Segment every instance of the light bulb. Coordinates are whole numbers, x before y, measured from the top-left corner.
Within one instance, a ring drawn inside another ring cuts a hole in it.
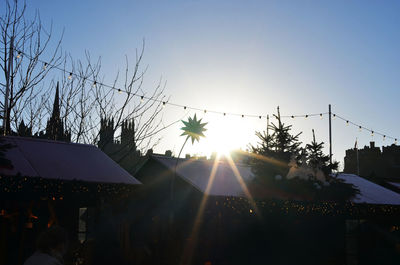
[[[208,110],[204,110],[204,113],[208,112],[206,111]]]
[[[165,108],[166,102],[163,102],[163,108]]]
[[[374,136],[374,131],[372,129],[371,133],[371,136]]]
[[[96,83],[98,82],[94,81],[93,86],[94,87],[98,84]]]
[[[383,135],[383,141],[385,141],[386,137],[387,136]]]
[[[291,117],[292,118],[294,118],[293,114]]]
[[[144,99],[144,96],[141,96],[141,101],[140,99],[141,103],[143,103]]]
[[[336,118],[336,114],[333,114],[333,119],[335,119]]]
[[[244,115],[241,115],[242,118],[244,118]]]
[[[188,107],[184,106],[184,110],[188,109],[186,108]]]
[[[363,127],[359,126],[359,130],[361,133],[362,128]]]
[[[19,51],[17,55],[18,60],[21,56],[22,54],[22,52]]]
[[[119,87],[118,89],[118,93],[121,94],[122,92],[122,91]]]
[[[72,73],[71,71],[68,77],[69,80],[73,79],[72,78]]]
[[[305,118],[308,118],[308,115],[305,115]]]
[[[395,145],[397,145],[397,137],[395,140]]]
[[[260,119],[263,117],[259,116],[259,120]]]
[[[320,116],[321,120],[323,118],[323,114],[321,112]]]
[[[46,70],[46,69],[48,65],[48,63],[44,63],[43,69]]]
[[[347,127],[349,125],[349,121],[347,119],[346,123]]]
[[[223,113],[224,116],[226,116],[226,113]]]

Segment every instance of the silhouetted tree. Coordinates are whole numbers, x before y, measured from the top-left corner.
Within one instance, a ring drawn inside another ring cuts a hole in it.
[[[144,40],[141,49],[137,50],[134,62],[130,64],[127,57],[123,75],[118,73],[112,82],[110,87],[103,85],[102,63],[100,59],[93,59],[87,51],[83,60],[76,60],[67,54],[63,55],[60,48],[61,38],[54,44],[51,27],[45,31],[38,13],[30,20],[26,16],[27,4],[20,5],[18,0],[6,0],[0,7],[4,12],[0,17],[0,66],[6,82],[0,84],[0,92],[4,100],[7,84],[10,89],[7,111],[8,120],[7,133],[17,132],[21,122],[31,130],[34,135],[45,138],[45,129],[51,129],[47,123],[56,111],[57,121],[70,135],[71,142],[98,144],[100,127],[102,118],[114,121],[111,129],[116,136],[116,140],[120,139],[121,128],[128,122],[135,123],[131,149],[137,148],[144,152],[158,143],[157,133],[169,126],[162,123],[161,114],[163,103],[168,101],[164,94],[164,83],[160,80],[154,89],[143,90],[144,76],[148,67],[142,66],[145,45]],[[53,100],[54,93],[59,100],[56,110]],[[0,100],[0,106],[4,112],[5,105],[4,101]],[[56,83],[59,83],[59,92],[55,94],[56,88]],[[9,61],[11,51],[13,55],[13,60]],[[121,148],[126,153],[126,148]]]
[[[273,178],[277,175],[286,176],[289,169],[289,162],[293,159],[299,159],[301,152],[299,137],[300,133],[294,135],[291,133],[292,125],[285,125],[281,119],[279,107],[278,106],[277,112],[274,116],[277,120],[276,124],[272,122],[268,127],[266,132],[256,132],[257,137],[261,140],[257,146],[250,145],[250,151],[255,155],[253,159],[250,160],[253,170],[257,176],[264,178]]]
[[[0,86],[0,93],[3,99],[0,102],[2,113],[6,113],[7,118],[6,129],[7,133],[10,133],[12,129],[16,130],[23,116],[27,124],[32,128],[33,123],[39,119],[42,114],[43,109],[43,105],[46,100],[46,91],[42,85],[45,78],[53,68],[60,63],[62,56],[60,51],[61,37],[52,46],[52,27],[45,29],[42,24],[38,13],[31,19],[26,18],[26,4],[19,5],[18,0],[10,1],[6,0],[0,5],[0,9],[3,13],[0,17],[0,64],[2,79]],[[9,87],[7,106],[5,104],[6,86]],[[45,57],[49,65],[45,66],[39,61]]]
[[[329,156],[323,153],[324,142],[316,142],[314,130],[313,131],[313,140],[303,148],[299,145],[302,143],[298,140],[300,133],[294,135],[291,133],[292,125],[285,125],[281,120],[280,112],[278,107],[277,114],[273,116],[277,119],[277,123],[272,123],[268,128],[268,132],[256,132],[256,134],[261,141],[255,146],[251,146],[251,154],[250,164],[255,175],[254,181],[249,185],[249,189],[256,198],[269,199],[283,199],[337,201],[345,201],[357,194],[358,190],[353,185],[345,183],[341,180],[330,175],[331,169],[335,170],[338,166],[337,162],[329,164]]]
[[[331,172],[333,170],[337,170],[339,164],[340,163],[336,161],[331,164],[329,163],[330,159],[329,155],[325,155],[323,152],[324,144],[324,142],[319,142],[319,143],[316,141],[314,129],[312,131],[313,135],[313,139],[310,144],[307,144],[305,148],[307,159],[307,165],[314,169],[320,169],[327,177]]]

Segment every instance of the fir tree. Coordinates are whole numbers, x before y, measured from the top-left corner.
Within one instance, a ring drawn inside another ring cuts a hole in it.
[[[315,170],[320,169],[327,177],[331,172],[333,170],[337,170],[338,166],[339,163],[335,161],[331,164],[329,163],[330,159],[329,155],[325,155],[323,152],[324,145],[324,141],[319,143],[316,141],[314,129],[312,131],[313,135],[313,139],[311,143],[306,145],[305,150],[306,150],[307,162],[308,166]]]
[[[267,128],[267,132],[256,132],[256,136],[261,140],[258,144],[258,146],[250,146],[251,150],[255,158],[250,161],[252,165],[253,171],[258,177],[269,179],[275,178],[276,175],[286,176],[290,166],[288,165],[292,158],[299,159],[301,150],[300,146],[301,142],[297,139],[301,133],[295,135],[291,134],[292,125],[285,125],[281,120],[280,111],[278,106],[277,111],[277,115],[273,114],[277,121],[276,123],[271,123]],[[269,134],[269,129],[273,133]]]
[[[249,188],[254,196],[259,199],[273,198],[303,200],[332,201],[341,202],[346,201],[359,192],[353,185],[345,183],[341,180],[330,176],[331,170],[335,170],[338,166],[338,162],[330,163],[329,155],[323,154],[324,143],[316,141],[314,130],[313,131],[313,139],[311,143],[306,145],[305,148],[300,147],[299,137],[300,133],[294,135],[291,133],[292,125],[285,125],[281,120],[280,112],[278,107],[276,118],[278,122],[269,125],[266,132],[255,132],[260,141],[257,146],[250,146],[251,150],[253,154],[250,163],[255,177],[254,181],[250,184]]]
[[[283,153],[293,155],[298,155],[300,150],[299,145],[300,147],[301,142],[299,142],[298,138],[301,133],[299,133],[296,135],[292,135],[290,132],[292,128],[292,125],[285,125],[281,120],[280,111],[278,106],[277,111],[277,115],[274,114],[274,116],[277,120],[277,126],[273,123],[269,126],[273,133],[271,137],[272,141],[271,142],[271,148],[274,152],[279,153]]]

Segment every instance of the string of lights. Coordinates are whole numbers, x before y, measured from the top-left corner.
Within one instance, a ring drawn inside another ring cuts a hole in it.
[[[233,116],[245,118],[259,118],[257,119],[269,118],[269,115],[241,114],[238,113],[210,110],[203,108],[199,108],[187,105],[184,105],[168,101],[165,101],[146,96],[143,92],[143,94],[133,94],[133,96],[140,98],[140,101],[148,100],[156,102],[161,103],[163,107],[170,106],[181,108],[185,110],[199,111],[205,114],[210,113],[216,114],[224,116]],[[102,82],[82,76],[72,71],[68,71],[56,65],[47,62],[40,59],[36,58],[37,61],[42,63],[44,69],[51,67],[60,71],[68,75],[67,79],[72,80],[73,76],[87,81],[91,82],[93,86],[102,86],[116,91],[119,93],[125,93],[129,94],[129,92],[122,89],[118,87],[106,84]],[[333,119],[337,118],[346,122],[346,125],[352,125],[358,127],[359,131],[367,131],[371,133],[371,136],[378,135],[382,136],[384,142],[386,139],[390,139],[394,140],[397,146],[397,138],[368,128],[336,114],[335,113],[331,113]],[[320,113],[305,114],[295,115],[281,115],[280,118],[300,118],[319,117],[323,120],[323,116],[329,115],[329,112],[322,112]],[[32,59],[29,55],[21,51],[16,50],[18,59],[25,57],[31,59]]]
[[[305,118],[318,116],[322,119],[324,115],[328,115],[329,114],[328,112],[324,112],[324,113],[305,114],[297,115],[282,115],[279,117],[284,118]]]
[[[360,132],[361,131],[364,130],[370,132],[371,134],[371,136],[378,135],[382,136],[384,142],[386,139],[390,139],[394,140],[396,145],[397,145],[397,138],[390,136],[380,132],[376,131],[372,129],[369,129],[361,125],[351,121],[347,119],[336,114],[332,114],[334,119],[336,117],[341,120],[345,121],[346,125],[352,125],[358,128]]]

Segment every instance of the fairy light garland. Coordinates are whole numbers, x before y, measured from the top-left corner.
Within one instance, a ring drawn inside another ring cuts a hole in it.
[[[275,214],[296,215],[300,216],[303,215],[342,216],[363,217],[370,216],[374,216],[378,215],[383,216],[400,216],[400,206],[396,205],[384,205],[362,204],[358,204],[349,201],[341,203],[329,201],[316,201],[312,202],[285,200],[265,200],[255,202],[260,213],[261,214],[266,214],[271,213]],[[252,204],[247,198],[239,197],[228,197],[221,200],[216,200],[215,207],[224,208],[231,211],[236,214],[243,215],[258,215],[254,212]]]
[[[32,198],[32,196],[37,196],[48,199],[55,200],[72,199],[77,196],[85,196],[88,198],[93,198],[97,196],[107,197],[114,196],[128,197],[133,191],[137,189],[137,185],[133,185],[116,183],[94,183],[76,180],[47,179],[40,177],[32,177],[16,175],[12,177],[0,175],[0,199],[4,196],[15,196],[20,199]]]
[[[210,200],[210,206],[214,207],[219,211],[230,212],[236,215],[245,216],[254,216],[268,214],[280,214],[292,216],[305,216],[303,215],[329,216],[365,217],[378,215],[383,216],[400,216],[400,206],[396,205],[387,205],[357,204],[350,201],[344,202],[322,201],[305,201],[283,200],[264,200],[251,203],[249,199],[242,197],[227,197],[225,198]],[[254,210],[254,203],[257,205],[258,213]]]
[[[372,129],[369,129],[361,125],[351,121],[343,117],[336,114],[333,114],[334,116],[343,121],[345,121],[346,125],[348,125],[350,124],[358,128],[360,132],[363,130],[367,131],[367,132],[371,133],[371,136],[373,137],[376,135],[381,135],[384,142],[386,139],[390,139],[394,140],[395,144],[397,145],[398,138],[393,137],[383,133],[377,131]]]
[[[259,115],[251,114],[235,113],[211,110],[183,105],[150,97],[148,97],[143,94],[142,95],[133,93],[132,96],[138,97],[141,103],[143,103],[145,99],[148,100],[160,103],[164,109],[168,105],[170,106],[182,108],[185,110],[190,110],[202,112],[205,114],[209,113],[221,115],[225,117],[228,115],[233,116],[244,118],[256,118],[260,119],[269,117],[269,115]],[[53,64],[49,64],[48,62],[35,58],[39,62],[43,63],[43,69],[47,69],[49,66],[53,68],[68,74],[67,80],[72,80],[73,76],[92,82],[93,87],[97,86],[102,86],[116,91],[120,94],[123,93],[130,94],[130,93],[114,86],[92,79],[87,78],[75,73],[72,71],[69,72],[64,69]],[[378,135],[382,136],[384,141],[387,139],[392,139],[397,146],[398,138],[369,129],[361,125],[344,118],[345,117],[340,116],[335,113],[331,113],[333,121],[336,118],[345,121],[346,125],[350,124],[357,127],[361,133],[362,129],[372,134],[370,136]],[[293,115],[281,115],[280,118],[303,118],[307,119],[310,117],[315,117],[319,116],[322,120],[324,118],[322,117],[330,114],[327,112],[320,113],[307,114]],[[17,54],[17,58],[26,57],[32,59],[31,57],[22,51],[16,50]]]

